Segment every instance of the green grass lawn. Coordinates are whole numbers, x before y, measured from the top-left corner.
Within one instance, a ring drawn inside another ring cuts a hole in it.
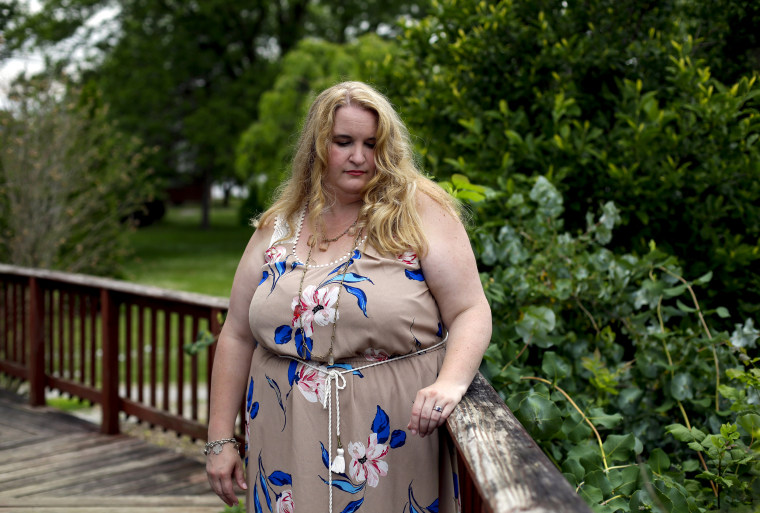
[[[134,282],[172,289],[228,297],[237,264],[254,229],[239,224],[237,206],[233,204],[226,208],[215,206],[211,212],[211,228],[207,230],[200,229],[201,210],[198,205],[170,207],[165,217],[159,223],[137,230],[132,236],[133,257],[125,263],[123,279]]]

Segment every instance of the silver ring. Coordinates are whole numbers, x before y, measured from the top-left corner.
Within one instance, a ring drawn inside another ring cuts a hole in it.
[[[442,409],[444,409],[440,406],[436,406],[432,409],[435,411],[440,412],[438,413],[442,412]]]

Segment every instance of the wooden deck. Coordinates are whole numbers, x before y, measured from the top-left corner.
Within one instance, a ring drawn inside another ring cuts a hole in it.
[[[211,491],[206,479],[202,461],[127,435],[101,435],[96,425],[50,408],[30,408],[16,396],[0,390],[0,513],[23,512],[62,513],[220,513],[225,506]]]

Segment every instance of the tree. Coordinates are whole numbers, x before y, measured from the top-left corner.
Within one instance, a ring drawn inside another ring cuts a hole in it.
[[[690,2],[595,1],[562,5],[554,2],[519,1],[491,3],[441,1],[433,15],[408,27],[404,37],[405,56],[396,61],[397,79],[389,83],[415,133],[423,137],[420,149],[433,173],[442,177],[461,172],[477,183],[508,191],[518,175],[544,174],[560,187],[566,199],[566,221],[572,233],[585,229],[587,211],[611,199],[619,206],[623,222],[613,243],[615,248],[645,254],[651,239],[682,259],[689,275],[700,275],[712,269],[716,278],[710,293],[717,302],[749,315],[760,306],[760,275],[752,269],[760,258],[760,147],[756,143],[760,130],[757,111],[760,86],[750,75],[732,85],[710,75],[710,45],[692,38],[688,31],[708,23],[689,10]]]
[[[248,219],[257,211],[261,211],[267,207],[275,188],[280,182],[287,170],[301,122],[316,94],[341,80],[360,80],[384,83],[383,68],[379,63],[391,61],[395,46],[373,34],[368,34],[351,43],[339,44],[308,38],[303,40],[283,58],[281,71],[271,88],[262,94],[259,104],[259,119],[253,123],[243,132],[236,150],[236,169],[239,179],[249,185],[250,194],[241,214],[244,219]]]
[[[110,105],[109,115],[125,129],[140,136],[147,145],[157,149],[148,162],[158,175],[167,179],[186,176],[199,177],[205,185],[203,225],[208,223],[209,190],[212,180],[234,178],[233,154],[239,135],[256,117],[259,95],[270,87],[279,69],[278,62],[304,36],[311,34],[344,40],[352,34],[380,27],[400,14],[409,14],[421,10],[400,1],[384,2],[382,8],[371,10],[368,6],[380,4],[318,2],[314,0],[250,1],[234,3],[222,0],[204,0],[197,2],[158,2],[147,0],[45,0],[37,13],[21,16],[16,28],[8,34],[10,48],[17,49],[27,46],[41,48],[78,38],[87,42],[87,33],[95,30],[86,23],[96,13],[109,6],[117,11],[115,22],[93,33],[101,56],[88,64],[82,77],[102,90],[104,101]]]
[[[7,57],[8,50],[7,46],[4,42],[3,34],[8,26],[11,24],[11,20],[15,17],[19,9],[18,0],[12,0],[10,1],[6,1],[0,2],[0,62]]]
[[[309,5],[309,21],[315,29],[307,31],[309,35],[340,44],[346,43],[365,34],[370,34],[374,33],[389,36],[396,35],[400,32],[398,23],[399,19],[418,19],[424,16],[429,8],[429,1],[406,2],[397,0],[346,0],[341,2],[333,1],[320,2],[316,0]]]
[[[203,2],[170,4],[151,2],[124,2],[120,16],[123,35],[98,68],[91,74],[91,78],[104,93],[104,99],[125,127],[142,135],[147,145],[160,148],[151,164],[166,178],[189,176],[204,183],[202,226],[208,226],[211,181],[231,176],[234,144],[240,132],[256,115],[256,102],[261,91],[271,80],[276,69],[275,63],[262,52],[262,41],[275,36],[278,47],[289,48],[300,36],[306,1],[276,3],[259,2],[245,9],[223,1],[209,0]],[[274,30],[273,18],[277,18],[278,30]]]
[[[697,2],[591,1],[582,2],[441,0],[426,19],[408,25],[391,72],[390,91],[417,140],[426,166],[473,210],[471,235],[486,295],[493,311],[494,335],[481,369],[541,447],[596,512],[751,510],[757,508],[758,436],[757,330],[752,319],[760,302],[757,262],[760,257],[760,127],[758,79],[750,74],[732,82],[710,74],[714,47],[690,32],[710,24],[691,10]],[[747,69],[745,62],[722,63],[725,69]]]
[[[748,76],[760,71],[760,34],[757,29],[760,24],[760,4],[752,0],[717,0],[709,2],[689,2],[684,6],[689,10],[694,27],[689,30],[699,42],[700,52],[705,55],[714,75],[726,83],[739,81],[743,76]]]
[[[126,136],[107,121],[104,109],[98,103],[98,99],[70,92],[61,100],[59,88],[43,83],[34,85],[36,91],[16,103],[17,111],[3,115],[0,127],[0,140],[3,150],[0,156],[0,260],[16,265],[112,275],[118,274],[120,261],[127,254],[126,237],[130,226],[129,218],[150,195],[146,172],[142,170],[140,143],[136,138]]]

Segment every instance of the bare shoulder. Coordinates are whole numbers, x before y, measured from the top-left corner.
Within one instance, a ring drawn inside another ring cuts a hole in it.
[[[274,222],[270,221],[265,224],[261,224],[257,226],[250,240],[246,252],[249,248],[252,250],[262,250],[259,252],[263,255],[264,251],[269,247],[269,244],[274,233]]]
[[[251,236],[241,258],[231,286],[229,309],[224,329],[226,334],[231,334],[242,339],[250,338],[250,330],[248,326],[248,311],[251,301],[261,277],[261,269],[265,262],[265,254],[273,233],[273,226],[259,226]]]
[[[254,226],[254,231],[251,235],[241,259],[239,267],[248,264],[258,265],[264,263],[264,253],[268,247],[275,229],[274,224],[274,220],[269,220],[268,222],[259,224]]]
[[[463,311],[476,304],[480,304],[484,299],[475,257],[465,227],[455,212],[434,198],[420,193],[418,201],[418,209],[428,246],[426,253],[421,258],[421,265],[424,270],[425,280],[437,302],[445,325],[452,326],[453,320]]]
[[[421,264],[425,271],[426,280],[437,300],[444,295],[451,293],[452,287],[456,288],[462,285],[451,282],[454,278],[459,277],[477,275],[475,259],[465,227],[455,212],[447,205],[443,204],[427,194],[418,193],[417,204],[422,226],[427,243],[427,250],[420,258]]]
[[[255,289],[256,283],[261,267],[265,262],[265,254],[274,231],[274,227],[269,224],[259,226],[251,236],[248,242],[239,264],[233,284],[233,294],[245,291],[244,295],[252,294]]]
[[[417,210],[421,220],[423,229],[431,250],[435,249],[439,244],[443,244],[447,241],[449,244],[455,240],[468,240],[466,232],[462,222],[455,211],[447,205],[443,204],[424,192],[418,192],[416,195],[416,202]]]
[[[444,204],[435,198],[424,192],[418,191],[415,197],[417,210],[423,224],[443,222],[461,225],[462,223],[457,214],[449,205]]]

